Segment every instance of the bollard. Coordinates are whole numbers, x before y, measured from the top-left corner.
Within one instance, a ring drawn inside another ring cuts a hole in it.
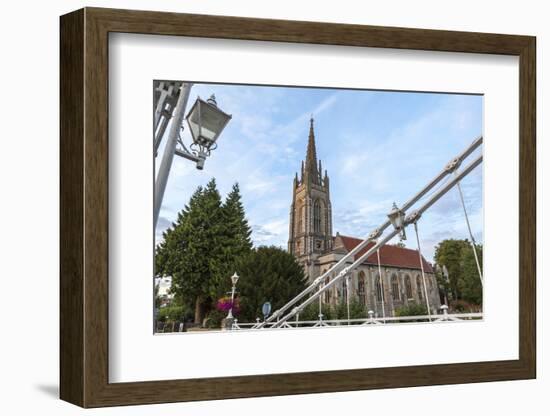
[[[369,322],[372,323],[374,322],[374,311],[370,310],[368,312]]]
[[[442,305],[440,309],[443,311],[443,320],[448,320],[448,306],[444,304],[445,305]]]

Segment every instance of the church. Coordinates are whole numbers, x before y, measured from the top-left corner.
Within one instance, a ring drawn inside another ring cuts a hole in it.
[[[310,127],[305,161],[302,161],[301,174],[294,177],[290,212],[288,250],[303,265],[305,273],[310,282],[328,270],[350,251],[360,243],[362,239],[333,233],[329,178],[327,170],[323,172],[321,160],[317,160],[315,140],[314,123],[313,117],[310,121]],[[440,306],[439,291],[432,265],[422,257],[426,281],[426,287],[424,291],[420,261],[418,251],[394,245],[386,244],[352,272],[349,281],[350,300],[354,299],[364,305],[367,310],[373,310],[376,317],[393,316],[397,308],[413,303],[426,305],[426,292],[431,312],[436,314]],[[348,292],[345,279],[337,284],[322,295],[322,301],[327,304],[335,304],[346,300]],[[368,246],[354,256],[358,258],[375,244],[371,242]]]

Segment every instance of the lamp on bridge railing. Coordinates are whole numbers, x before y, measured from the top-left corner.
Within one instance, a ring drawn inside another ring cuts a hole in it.
[[[200,97],[196,100],[186,118],[193,140],[192,149],[196,151],[198,159],[196,163],[197,169],[203,169],[205,159],[210,153],[210,151],[216,149],[216,141],[232,116],[224,112],[217,107],[217,103],[213,94],[207,101],[202,100]]]
[[[272,307],[270,302],[265,302],[262,307],[262,313],[264,317],[264,321],[265,321],[271,312],[271,309]]]
[[[231,320],[234,318],[232,314],[233,310],[234,300],[236,287],[239,277],[236,272],[231,276],[232,287],[231,296],[231,307],[226,318],[227,320]]]
[[[236,285],[239,279],[239,277],[236,272],[231,276],[231,279],[233,286],[237,286]]]
[[[401,231],[401,240],[406,240],[405,227],[405,214],[402,210],[398,208],[394,201],[392,209],[388,215],[390,221],[395,229]]]

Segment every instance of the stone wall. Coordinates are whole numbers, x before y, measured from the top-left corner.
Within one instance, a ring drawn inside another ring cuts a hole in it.
[[[365,264],[352,271],[350,281],[350,298],[365,304],[366,310],[372,310],[376,317],[393,316],[396,309],[400,307],[415,303],[426,304],[424,286],[422,282],[422,275],[421,270],[381,266],[383,291],[377,295],[377,282],[379,274],[379,268],[375,265]],[[434,273],[425,273],[426,289],[431,312],[436,315],[440,307],[439,291],[436,278]],[[322,297],[324,303],[328,303],[333,305],[345,300],[345,282],[342,280],[329,289]],[[332,267],[344,255],[337,255],[332,253],[320,258],[316,268],[317,276]],[[360,281],[364,282],[364,292],[360,291]],[[395,291],[392,285],[392,276],[396,276],[393,280],[396,284]],[[410,292],[407,288],[407,279],[410,279]]]

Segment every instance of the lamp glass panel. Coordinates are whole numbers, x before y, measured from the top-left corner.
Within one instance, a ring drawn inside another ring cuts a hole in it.
[[[214,107],[210,105],[202,103],[198,103],[201,107],[201,135],[203,140],[210,142],[215,142],[215,141],[223,129],[226,123],[228,117],[223,113]]]
[[[193,139],[194,142],[198,142],[197,141],[200,135],[200,115],[198,109],[198,105],[197,103],[193,106],[192,110],[187,119],[191,132]]]

